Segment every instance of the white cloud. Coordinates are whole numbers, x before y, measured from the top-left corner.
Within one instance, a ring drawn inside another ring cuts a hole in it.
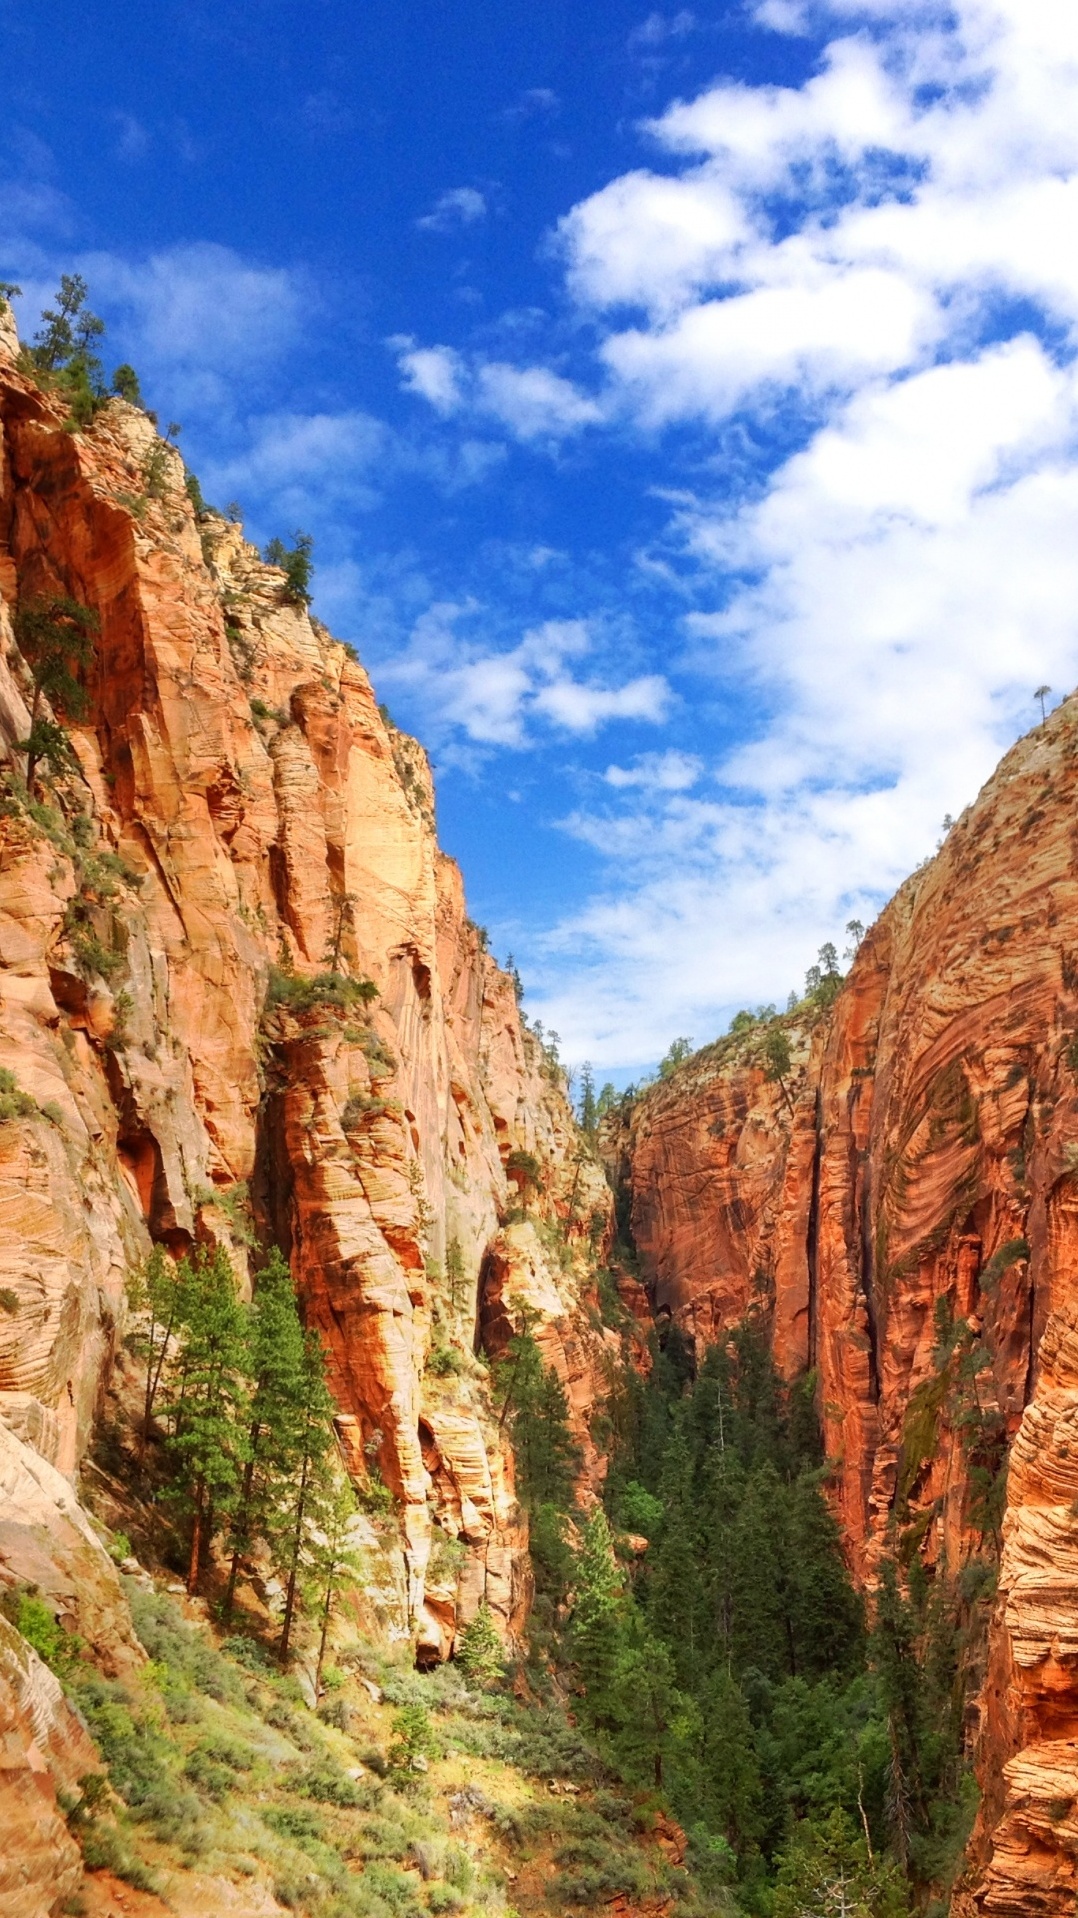
[[[168,248],[136,263],[108,253],[83,254],[78,263],[95,297],[115,310],[143,365],[158,367],[189,366],[213,373],[244,374],[255,363],[276,360],[297,340],[312,297],[304,274],[286,268],[261,266],[220,245],[204,242]]]
[[[629,34],[630,49],[657,48],[670,39],[681,39],[693,31],[697,23],[694,14],[685,8],[674,14],[666,15],[659,11],[654,11]]]
[[[394,336],[388,343],[397,353],[404,388],[427,401],[443,418],[467,409],[482,418],[493,419],[520,441],[555,442],[603,418],[601,406],[552,369],[538,365],[519,367],[505,362],[473,358],[470,362],[454,349],[446,346],[419,347],[410,336]]]
[[[595,401],[580,393],[571,382],[543,366],[519,368],[500,362],[487,362],[478,368],[477,391],[480,408],[501,422],[522,440],[561,438],[601,419],[603,411]]]
[[[686,792],[700,780],[704,765],[698,756],[672,749],[663,753],[649,753],[638,756],[631,767],[609,766],[603,776],[605,783],[617,789],[642,788],[652,792]]]
[[[399,355],[398,362],[405,388],[423,398],[442,416],[447,416],[459,410],[464,402],[461,380],[462,364],[460,357],[453,349],[445,346],[422,348],[409,339],[405,342],[393,341],[389,344],[403,344],[405,349]]]
[[[571,663],[593,654],[596,642],[587,621],[550,619],[527,631],[515,646],[495,651],[485,637],[470,638],[458,629],[482,612],[476,605],[443,603],[433,606],[417,623],[406,650],[380,667],[379,683],[404,685],[427,708],[429,732],[446,742],[462,736],[476,746],[524,749],[535,741],[537,725],[583,739],[616,720],[662,724],[669,706],[670,690],[663,676],[648,673],[613,686],[594,674],[584,678],[575,673]]]
[[[473,187],[465,186],[447,190],[440,195],[430,212],[417,219],[416,224],[420,229],[443,234],[451,233],[478,223],[486,216],[487,203],[483,194]]]
[[[568,1054],[609,1065],[654,1060],[675,1031],[714,1032],[735,1005],[783,997],[821,942],[873,909],[937,840],[942,814],[962,811],[1013,736],[1037,718],[1031,691],[1041,680],[1066,689],[1078,673],[1078,254],[1068,238],[1078,227],[1078,12],[1053,0],[958,0],[953,10],[898,0],[819,0],[812,22],[832,17],[836,35],[817,72],[799,88],[723,84],[673,106],[647,129],[670,161],[667,172],[634,169],[571,210],[559,228],[571,291],[601,334],[604,415],[653,427],[689,418],[718,429],[735,412],[755,412],[802,449],[719,496],[674,499],[663,565],[690,570],[702,610],[687,618],[678,670],[704,676],[713,700],[739,706],[743,743],[680,782],[674,753],[608,769],[601,798],[571,814],[565,828],[611,861],[611,884],[556,929],[536,956],[547,987],[539,1011],[561,1031]],[[753,16],[778,31],[801,32],[810,8],[764,0]]]

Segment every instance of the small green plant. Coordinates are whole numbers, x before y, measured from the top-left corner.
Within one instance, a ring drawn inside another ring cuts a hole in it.
[[[20,1309],[20,1302],[17,1294],[11,1287],[2,1287],[0,1291],[0,1310],[11,1316],[16,1316]]]
[[[659,1066],[659,1076],[664,1079],[672,1076],[679,1066],[691,1057],[694,1047],[692,1038],[680,1037],[673,1040]]]
[[[9,1068],[0,1068],[0,1125],[16,1119],[38,1115],[40,1109],[36,1101],[18,1086],[14,1073]]]

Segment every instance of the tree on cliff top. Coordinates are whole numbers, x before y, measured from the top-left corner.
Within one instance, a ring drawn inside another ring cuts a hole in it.
[[[313,572],[313,537],[298,530],[294,536],[294,545],[289,549],[280,538],[273,538],[263,551],[266,562],[283,570],[286,577],[286,592],[295,602],[308,607],[311,602],[311,583]]]

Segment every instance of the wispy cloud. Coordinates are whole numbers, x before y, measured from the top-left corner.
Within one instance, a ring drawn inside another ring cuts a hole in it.
[[[539,86],[525,90],[514,104],[504,109],[501,116],[505,120],[512,122],[553,116],[559,111],[560,103],[558,94],[549,87]]]
[[[686,8],[669,15],[653,10],[629,35],[629,49],[656,49],[668,41],[682,39],[693,31],[697,25],[696,16]]]
[[[405,687],[424,704],[430,734],[449,745],[457,735],[479,747],[528,748],[543,729],[585,739],[616,720],[661,725],[670,707],[670,689],[661,674],[645,674],[614,684],[594,670],[586,676],[573,667],[593,655],[597,642],[587,621],[550,619],[527,631],[514,645],[495,649],[483,632],[483,609],[476,604],[436,604],[417,622],[406,649],[381,667],[380,680]],[[469,624],[479,627],[478,633],[468,633]]]
[[[447,190],[441,194],[430,211],[418,218],[415,225],[422,230],[443,234],[448,234],[474,225],[483,220],[487,212],[487,202],[483,193],[469,185]]]

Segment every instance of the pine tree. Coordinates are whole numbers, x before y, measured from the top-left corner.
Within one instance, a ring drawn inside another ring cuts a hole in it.
[[[89,703],[86,690],[75,674],[89,665],[93,657],[93,636],[99,625],[97,614],[65,594],[33,598],[20,606],[15,618],[15,635],[20,650],[29,667],[34,687],[30,711],[30,733],[16,748],[27,754],[26,785],[31,794],[38,763],[46,757],[58,772],[77,764],[64,730],[40,711],[45,698],[55,710],[77,720],[85,715]]]
[[[638,1783],[649,1782],[660,1792],[665,1788],[667,1764],[691,1738],[695,1719],[687,1700],[676,1687],[673,1659],[663,1642],[631,1628],[616,1648],[610,1691],[611,1716],[614,1721],[612,1747],[626,1776]]]
[[[301,1577],[308,1568],[312,1536],[317,1526],[319,1502],[319,1478],[334,1439],[333,1415],[336,1408],[326,1383],[324,1351],[318,1334],[310,1331],[305,1338],[296,1427],[297,1437],[293,1475],[287,1494],[275,1516],[274,1530],[287,1580],[278,1659],[282,1667],[287,1666]]]
[[[191,1513],[191,1535],[187,1585],[195,1593],[216,1525],[235,1500],[246,1455],[248,1349],[246,1314],[238,1299],[232,1268],[226,1250],[198,1248],[192,1257],[181,1260],[176,1274],[182,1294],[177,1315],[182,1331],[174,1395],[168,1409],[174,1425],[167,1445],[179,1468],[174,1495]]]
[[[569,1637],[571,1653],[585,1691],[587,1713],[594,1724],[615,1726],[618,1720],[613,1691],[619,1655],[622,1649],[628,1614],[628,1604],[623,1578],[615,1560],[611,1533],[605,1513],[599,1508],[585,1526],[575,1569],[575,1595]]]
[[[893,1867],[872,1855],[847,1813],[836,1809],[824,1823],[800,1825],[781,1857],[774,1897],[774,1918],[900,1918],[910,1909],[902,1881]]]
[[[357,1584],[364,1570],[362,1553],[352,1536],[357,1510],[355,1490],[351,1480],[324,1461],[315,1472],[308,1510],[310,1522],[306,1555],[307,1584],[312,1605],[317,1606],[320,1619],[320,1633],[315,1675],[315,1694],[320,1695],[330,1625],[335,1603],[342,1589]]]
[[[497,1633],[489,1608],[485,1601],[457,1640],[454,1655],[470,1680],[485,1689],[502,1677],[505,1667],[505,1652]]]
[[[279,1250],[274,1247],[257,1279],[249,1326],[249,1364],[252,1390],[243,1479],[232,1520],[230,1539],[232,1557],[223,1613],[226,1620],[231,1616],[240,1564],[257,1537],[265,1535],[273,1511],[294,1467],[301,1439],[304,1384],[304,1338],[290,1271]]]
[[[146,1353],[146,1371],[142,1427],[139,1440],[139,1466],[143,1464],[156,1401],[184,1299],[183,1287],[174,1267],[160,1247],[155,1247],[145,1265],[129,1288],[129,1302],[133,1311],[149,1311]]]

